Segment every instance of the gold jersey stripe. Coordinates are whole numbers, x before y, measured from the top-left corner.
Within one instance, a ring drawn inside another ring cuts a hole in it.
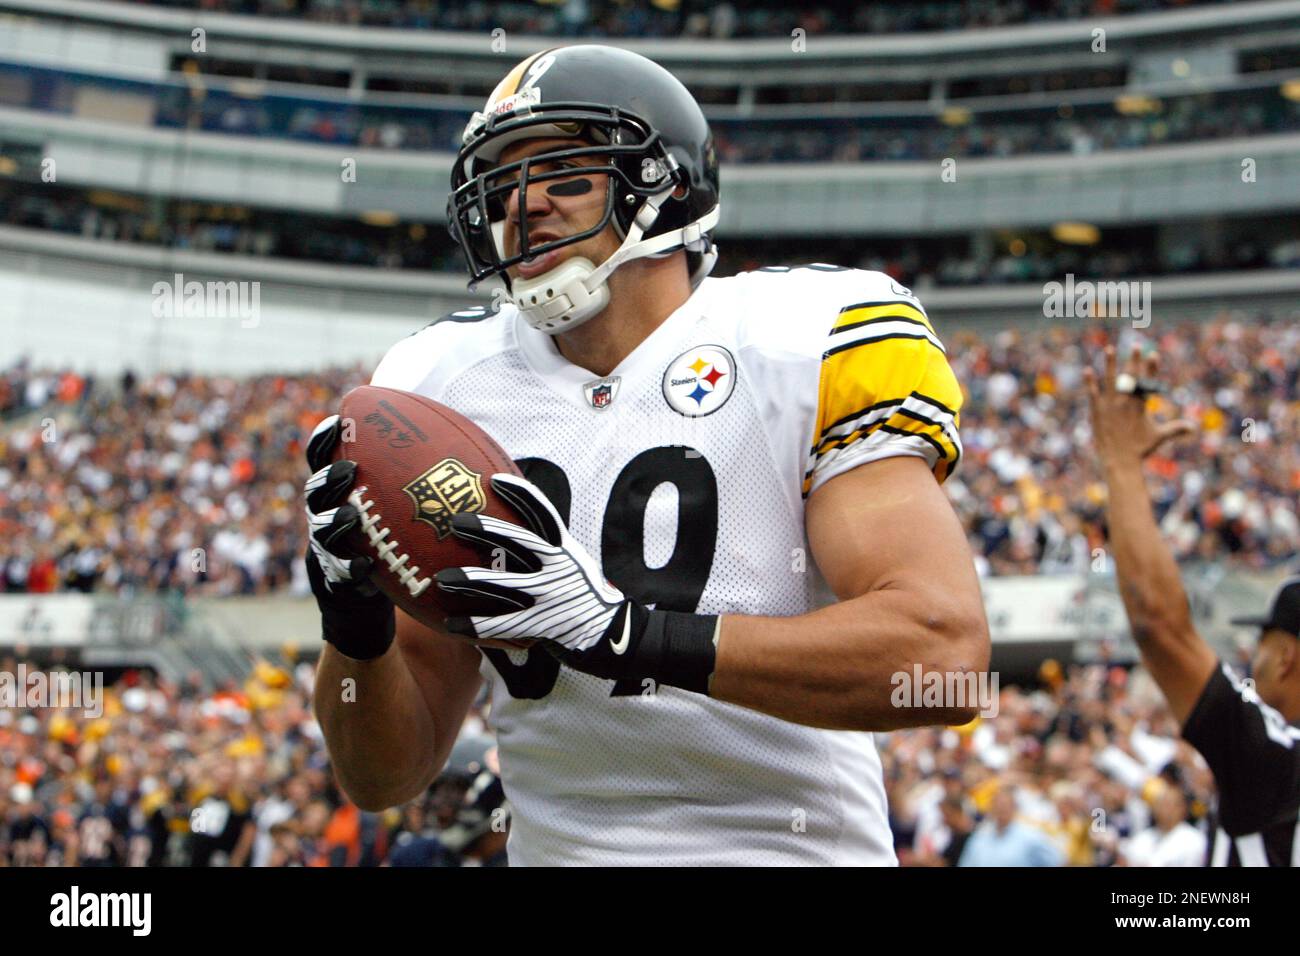
[[[934,331],[927,317],[922,311],[903,301],[852,306],[841,311],[832,330],[833,335],[861,326],[878,319],[897,318],[906,319],[921,323],[932,333]]]
[[[888,424],[899,415],[935,429],[948,438],[956,453],[955,458],[960,459],[960,445],[949,438],[957,427],[956,414],[918,392],[914,392],[906,398],[881,402],[848,416],[830,426],[812,450],[812,455],[819,458],[825,452],[845,445],[851,442],[855,436],[868,433],[878,426]],[[828,434],[831,430],[845,425],[852,425],[849,431],[838,434]],[[885,412],[889,413],[872,416],[872,412]],[[910,398],[912,407],[907,407]]]
[[[915,391],[955,413],[959,411],[962,400],[961,391],[944,355],[925,337],[891,337],[861,342],[855,347],[835,352],[823,359],[819,392],[819,409],[816,435],[821,436],[827,428],[855,411],[889,400],[901,401]]]
[[[850,347],[828,351],[822,361],[817,419],[810,441],[809,468],[802,487],[805,495],[809,492],[817,464],[878,430],[919,436],[936,450],[939,460],[934,469],[937,479],[944,480],[960,458],[960,448],[949,435],[958,428],[962,393],[944,354],[926,337],[889,336],[852,343]],[[891,404],[900,404],[913,395],[934,407],[926,413],[900,408],[885,418],[838,438],[829,438],[826,432]],[[945,412],[951,412],[951,430],[945,431]],[[896,311],[897,304],[878,307]],[[918,421],[918,415],[931,421]]]
[[[860,330],[855,336],[845,336],[841,342],[827,349],[823,354],[824,360],[842,352],[883,341],[893,339],[925,341],[942,353],[944,351],[936,336],[921,324],[910,319],[902,319],[891,317],[873,320],[863,324],[875,327],[875,331],[871,328]],[[904,331],[896,328],[892,331],[883,331],[887,324],[898,325],[917,330],[916,332]]]
[[[874,423],[843,437],[816,454],[814,463],[805,473],[802,492],[805,496],[810,492],[817,463],[843,449],[860,441],[877,432],[884,432],[904,437],[916,437],[923,441],[935,451],[937,457],[933,472],[941,483],[956,466],[960,456],[960,449],[948,437],[940,425],[916,420],[903,410],[888,419]]]
[[[941,459],[955,462],[960,453],[958,448],[945,434],[941,424],[920,420],[910,415],[904,409],[900,412],[884,420],[860,428],[829,445],[817,455],[818,459],[829,453],[846,447],[878,430],[902,436],[913,435],[922,439],[938,453]]]

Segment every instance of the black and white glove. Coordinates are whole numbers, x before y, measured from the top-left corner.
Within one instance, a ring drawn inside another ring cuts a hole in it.
[[[445,568],[434,577],[438,588],[469,603],[470,615],[447,618],[448,631],[477,639],[535,640],[570,668],[615,681],[648,679],[705,694],[714,668],[718,617],[653,610],[631,599],[605,578],[596,562],[570,534],[552,504],[534,484],[512,474],[492,475],[491,486],[523,518],[526,528],[487,515],[464,513],[451,517],[451,531],[488,557],[491,567]]]
[[[330,461],[341,432],[339,416],[333,415],[318,423],[307,444],[307,460],[313,472],[304,488],[309,531],[306,564],[310,584],[322,616],[322,637],[346,656],[357,660],[369,660],[385,654],[395,637],[395,611],[393,603],[369,579],[374,561],[349,549],[344,541],[361,523],[360,511],[349,501],[357,465],[349,460]]]

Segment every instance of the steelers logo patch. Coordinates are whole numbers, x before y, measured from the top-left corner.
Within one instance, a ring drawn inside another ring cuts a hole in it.
[[[663,379],[663,391],[666,401],[673,410],[687,417],[702,417],[717,411],[730,397],[735,387],[738,372],[732,354],[725,348],[715,345],[702,345],[682,353],[670,363]]]

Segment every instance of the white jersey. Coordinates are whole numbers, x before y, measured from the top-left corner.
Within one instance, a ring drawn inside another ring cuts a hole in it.
[[[821,483],[860,464],[898,454],[925,457],[941,481],[960,457],[955,418],[961,397],[939,342],[915,297],[882,273],[804,266],[708,279],[604,380],[564,360],[550,337],[530,328],[511,305],[496,314],[473,308],[438,321],[390,349],[372,383],[424,394],[461,412],[494,436],[556,505],[573,534],[626,594],[659,609],[711,614],[802,615],[834,600],[808,553],[803,502]],[[541,650],[484,652],[483,674],[493,682],[492,721],[498,736],[503,780],[512,809],[511,864],[894,864],[880,761],[870,733],[818,730],[672,687],[630,686],[572,671]]]

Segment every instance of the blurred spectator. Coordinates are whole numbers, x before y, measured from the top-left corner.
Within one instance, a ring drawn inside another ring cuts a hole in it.
[[[395,867],[428,867],[452,865],[447,862],[450,855],[443,847],[438,837],[439,831],[435,820],[429,820],[428,805],[425,801],[412,801],[403,808],[401,824],[393,837],[393,843],[386,864]]]
[[[1185,797],[1177,786],[1165,786],[1153,803],[1154,823],[1121,845],[1121,856],[1126,865],[1141,867],[1197,867],[1204,865],[1207,849],[1207,837],[1186,822],[1187,811]]]
[[[386,856],[388,841],[377,814],[361,810],[349,801],[340,801],[322,831],[319,856],[311,865],[336,867],[345,866],[376,866]]]
[[[484,766],[474,776],[450,825],[440,832],[439,841],[445,852],[459,858],[459,866],[507,866],[508,809],[502,783],[495,770]]]
[[[966,867],[1053,867],[1063,865],[1063,856],[1059,848],[1043,832],[1016,821],[1017,806],[1015,789],[1008,787],[1000,787],[992,797],[990,818],[978,826],[967,841],[959,860],[959,866]]]
[[[91,795],[77,821],[77,865],[85,867],[100,867],[119,866],[125,863],[129,812],[123,796],[116,788],[111,778],[103,776],[94,781]]]
[[[24,781],[13,785],[11,792],[13,815],[8,827],[8,837],[13,866],[44,866],[48,849],[52,841],[52,832],[42,813],[31,786]]]
[[[236,782],[233,760],[223,758],[213,768],[209,778],[201,780],[189,798],[194,808],[190,816],[191,839],[189,864],[196,867],[215,866],[242,867],[249,861],[256,830],[249,798]]]

